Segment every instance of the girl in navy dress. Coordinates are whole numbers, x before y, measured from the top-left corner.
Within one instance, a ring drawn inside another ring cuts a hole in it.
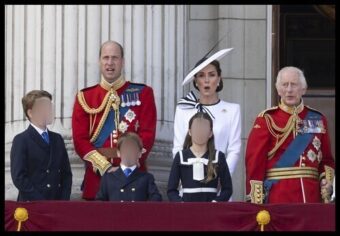
[[[228,201],[232,193],[232,183],[230,174],[224,153],[216,150],[214,145],[213,124],[212,120],[208,114],[203,112],[198,112],[189,120],[189,129],[184,142],[183,150],[178,152],[175,157],[172,166],[168,182],[168,187],[167,194],[170,201],[199,202],[205,202]],[[179,195],[178,187],[180,183],[182,184],[183,196]],[[221,189],[219,196],[217,186],[220,185]]]

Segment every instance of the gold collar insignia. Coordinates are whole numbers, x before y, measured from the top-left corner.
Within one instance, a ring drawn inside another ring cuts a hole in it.
[[[124,76],[122,75],[115,81],[112,83],[107,82],[103,76],[103,74],[101,77],[100,86],[106,90],[109,91],[110,91],[112,87],[113,90],[117,90],[122,87],[125,83],[126,82]]]
[[[285,105],[281,99],[279,106],[283,111],[284,111],[290,114],[299,114],[304,108],[304,104],[302,99],[301,98],[301,103],[297,106],[287,106],[286,103]]]

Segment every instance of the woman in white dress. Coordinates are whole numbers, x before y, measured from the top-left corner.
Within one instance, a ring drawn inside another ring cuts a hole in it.
[[[215,59],[224,55],[232,49],[225,49],[220,51],[209,58],[204,58],[200,60],[186,78],[183,83],[184,84],[193,80],[194,88],[199,91],[199,95],[197,98],[192,91],[185,97],[180,100],[177,105],[174,122],[173,158],[178,151],[182,150],[183,145],[188,129],[188,124],[191,117],[199,111],[207,112],[211,117],[213,121],[213,131],[215,139],[215,148],[225,154],[231,176],[235,170],[239,157],[241,145],[241,123],[240,108],[239,104],[227,102],[219,99],[218,92],[223,89],[223,82],[221,76],[222,73],[219,62]]]

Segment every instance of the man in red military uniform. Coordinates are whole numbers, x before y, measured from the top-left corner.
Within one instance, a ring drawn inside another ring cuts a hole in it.
[[[247,200],[253,203],[314,203],[323,201],[328,202],[332,192],[332,186],[334,175],[334,160],[332,156],[326,118],[319,112],[303,104],[302,95],[305,94],[307,86],[305,78],[301,70],[295,67],[286,67],[281,69],[277,77],[276,87],[281,99],[279,106],[268,109],[259,114],[249,135],[246,152],[246,186]]]
[[[77,153],[85,162],[86,166],[84,178],[82,185],[83,198],[89,200],[93,200],[98,192],[101,177],[106,171],[111,172],[116,170],[120,164],[120,160],[117,156],[116,149],[116,145],[118,137],[125,132],[130,131],[137,133],[142,139],[145,151],[139,162],[141,170],[146,170],[145,161],[153,145],[155,139],[156,123],[156,109],[153,92],[152,88],[142,84],[133,83],[125,80],[121,72],[124,66],[124,54],[122,46],[116,42],[112,41],[107,41],[101,46],[100,53],[100,68],[102,76],[100,83],[94,86],[83,89],[76,95],[72,119],[72,127],[74,146]]]

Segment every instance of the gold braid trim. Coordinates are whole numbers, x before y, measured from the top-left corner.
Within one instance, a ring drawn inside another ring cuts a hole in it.
[[[326,179],[327,180],[331,183],[333,183],[333,182],[335,175],[335,170],[331,167],[326,165],[324,166],[325,172],[323,172],[320,176],[321,178],[323,177],[322,174],[324,173],[324,176]]]
[[[115,90],[117,90],[124,86],[125,82],[126,82],[124,77],[122,74],[115,82],[111,83],[107,82],[102,74],[101,77],[100,86],[106,90],[109,91],[112,89]]]
[[[112,88],[111,89],[111,90],[107,92],[101,104],[98,108],[90,108],[86,102],[84,97],[84,93],[82,91],[78,92],[77,96],[79,104],[80,104],[84,111],[90,115],[90,122],[89,135],[93,134],[92,133],[97,114],[103,111],[104,109],[104,112],[94,133],[90,140],[93,143],[97,138],[103,126],[111,107],[111,105],[115,112],[115,119],[114,121],[117,128],[118,128],[119,120],[119,111],[120,99],[116,91]],[[121,84],[120,82],[120,88],[126,82],[123,80]],[[95,115],[94,120],[92,120],[92,115]]]
[[[84,96],[84,94],[81,90],[77,95],[78,101],[86,113],[91,114],[96,114],[102,111],[105,107],[106,104],[107,106],[107,102],[109,98],[110,94],[108,91],[104,98],[102,104],[97,108],[90,108],[86,102]]]
[[[102,128],[107,117],[110,110],[111,105],[112,101],[110,99],[107,103],[103,114],[95,131],[93,135],[90,140],[91,143],[93,143],[97,138]]]
[[[286,126],[283,128],[278,127],[275,123],[273,119],[269,114],[265,114],[264,116],[269,131],[276,139],[276,143],[273,149],[268,152],[268,159],[270,160],[278,149],[285,141],[287,139],[291,132],[293,132],[295,138],[296,132],[296,121],[300,118],[295,114],[291,115],[291,116],[287,122]],[[277,133],[281,133],[282,134],[277,134]]]
[[[285,168],[273,168],[268,170],[266,174],[267,179],[271,180],[272,179],[282,179],[301,178],[311,178],[318,179],[319,175],[318,169],[311,167],[289,167]]]
[[[110,95],[103,114],[95,131],[93,135],[89,141],[93,143],[96,140],[106,120],[111,107],[114,109],[115,115],[114,120],[116,129],[118,129],[119,121],[119,112],[120,98],[115,90],[111,89],[111,90],[108,94]]]
[[[94,150],[90,152],[84,157],[84,160],[91,162],[93,166],[95,172],[98,169],[102,177],[106,171],[111,167],[111,165],[109,161],[107,161],[106,157],[100,154],[98,151]]]
[[[265,114],[264,116],[267,122],[268,120],[269,119],[271,126],[268,126],[268,127],[270,130],[271,131],[273,126],[276,132],[277,131],[282,133],[287,132],[290,128],[292,122],[293,116],[291,116],[287,122],[287,125],[283,128],[278,127],[275,123],[273,119],[269,114]],[[270,133],[274,134],[275,137],[275,134],[276,133],[272,132]]]
[[[320,180],[324,177],[327,181],[327,182],[333,186],[333,181],[335,176],[335,172],[333,168],[329,166],[325,165],[324,167],[325,171],[320,176]],[[321,196],[324,203],[329,203],[331,201],[332,197],[332,192],[330,192],[325,188],[321,188]]]

